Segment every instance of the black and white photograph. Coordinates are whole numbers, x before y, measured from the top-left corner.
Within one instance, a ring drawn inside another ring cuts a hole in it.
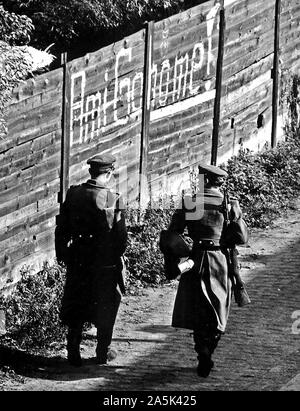
[[[0,392],[93,392],[94,407],[201,406],[204,392],[300,391],[300,0],[0,0]]]

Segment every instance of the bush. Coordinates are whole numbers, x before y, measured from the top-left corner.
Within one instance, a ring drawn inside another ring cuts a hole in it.
[[[14,13],[11,13],[4,9],[4,8],[0,3],[0,39],[12,46],[17,45],[25,45],[29,43],[31,34],[34,28],[30,19],[23,15],[18,15]]]
[[[19,16],[13,13],[10,13],[4,9],[0,3],[0,136],[6,133],[6,124],[4,119],[5,111],[5,105],[10,98],[13,88],[17,86],[21,80],[25,79],[31,71],[31,66],[26,55],[25,51],[15,46],[25,45],[29,42],[31,33],[33,27],[30,19],[25,16]]]
[[[73,58],[98,49],[119,40],[128,35],[139,30],[146,20],[159,20],[183,9],[189,8],[206,0],[190,0],[186,1],[180,0],[103,0],[6,0],[6,6],[9,11],[25,14],[32,19],[35,27],[32,43],[35,47],[43,49],[54,43],[53,51],[57,56],[64,51],[68,51],[70,57]]]
[[[61,341],[65,336],[65,329],[62,325],[59,318],[59,314],[64,285],[65,275],[64,270],[60,267],[56,265],[51,267],[46,264],[41,272],[33,276],[28,269],[24,269],[21,275],[21,279],[12,295],[2,300],[1,304],[6,313],[6,325],[9,338],[16,342],[20,348],[43,348],[48,346],[54,342]]]
[[[228,190],[238,197],[242,205],[245,218],[250,227],[265,227],[271,224],[274,218],[289,208],[293,207],[294,203],[300,192],[300,118],[299,113],[300,91],[300,77],[296,75],[292,75],[289,71],[282,78],[280,104],[287,107],[288,113],[285,128],[285,141],[281,142],[274,149],[266,147],[264,151],[260,153],[254,153],[247,150],[240,151],[239,155],[229,160],[226,166],[229,176],[227,183]]]
[[[161,230],[166,229],[169,225],[174,208],[174,203],[171,198],[168,208],[164,208],[161,203],[156,209],[152,209],[150,204],[147,209],[141,213],[139,210],[127,210],[128,238],[129,236],[128,245],[125,255],[128,261],[128,270],[129,276],[127,280],[129,287],[145,286],[150,284],[155,285],[162,284],[165,280],[163,264],[163,256],[159,248],[159,239]]]
[[[238,197],[243,208],[244,216],[250,227],[265,227],[271,224],[273,218],[292,206],[294,199],[300,194],[300,134],[296,132],[293,136],[288,136],[286,141],[281,143],[274,149],[267,149],[261,153],[255,154],[247,150],[243,151],[236,157],[228,161],[227,168],[229,176],[227,183],[228,190]]]

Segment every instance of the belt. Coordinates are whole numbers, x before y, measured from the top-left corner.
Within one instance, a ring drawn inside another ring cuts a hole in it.
[[[76,235],[72,235],[72,239],[87,239],[94,238],[95,236],[91,234],[78,234]]]
[[[216,251],[221,249],[221,246],[219,240],[208,240],[204,239],[206,240],[198,240],[198,241],[194,243],[194,249],[198,251],[200,250],[203,251]]]
[[[200,246],[208,247],[217,246],[219,247],[220,245],[220,241],[218,240],[204,239],[200,239],[202,240],[198,240],[198,242],[196,244]]]
[[[79,241],[99,241],[100,239],[100,237],[95,235],[89,234],[77,234],[79,235],[75,235],[71,236],[71,240],[74,242]]]

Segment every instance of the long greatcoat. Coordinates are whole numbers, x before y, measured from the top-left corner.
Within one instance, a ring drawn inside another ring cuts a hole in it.
[[[121,257],[126,248],[127,234],[120,195],[105,187],[99,186],[95,180],[89,180],[80,186],[74,186],[69,189],[58,220],[55,234],[56,254],[58,261],[64,262],[67,267],[67,275],[61,311],[61,318],[63,323],[72,327],[84,322],[93,322],[97,328],[111,328],[115,321],[121,298],[120,291],[124,292],[124,286],[122,274],[123,267]]]
[[[203,250],[203,248],[197,246],[200,240],[212,240],[215,244],[219,244],[223,233],[224,221],[223,204],[223,194],[217,189],[210,188],[204,190],[203,197],[203,214],[197,218],[189,219],[187,211],[184,206],[177,210],[174,214],[170,225],[169,230],[181,234],[187,229],[189,237],[193,239],[194,247],[192,254],[192,258],[195,264],[192,270],[182,275],[179,282],[173,313],[172,326],[178,328],[184,328],[194,330],[198,330],[205,327],[215,328],[224,333],[226,327],[231,303],[232,285],[228,270],[228,253],[226,249],[221,247],[214,249]],[[235,217],[242,217],[238,203],[232,209],[232,213],[235,211],[241,215]]]

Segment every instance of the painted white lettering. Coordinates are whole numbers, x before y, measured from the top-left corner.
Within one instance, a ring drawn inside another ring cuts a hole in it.
[[[206,19],[207,21],[207,34],[208,42],[207,63],[207,75],[209,78],[211,71],[211,64],[215,61],[212,52],[212,36],[215,19],[220,7],[220,3],[217,3],[210,11],[207,15]],[[211,86],[211,81],[210,79],[206,82],[205,87],[207,91],[210,90]]]
[[[162,69],[160,75],[159,95],[159,101],[160,105],[165,105],[167,101],[169,91],[170,73],[170,64],[169,60],[165,60],[162,64]],[[163,92],[164,76],[165,74],[165,89]]]
[[[163,54],[165,51],[168,47],[169,43],[168,39],[169,35],[169,29],[164,29],[162,32],[162,42],[160,46],[160,48]]]
[[[185,97],[186,93],[189,64],[189,57],[187,52],[185,56],[186,57],[182,57],[178,58],[177,55],[175,60],[174,77],[173,98],[173,102],[180,99],[181,97]]]
[[[132,111],[136,111],[142,108],[142,104],[143,86],[143,73],[141,72],[139,72],[135,74],[135,75],[132,82],[132,98],[131,96],[132,102]],[[139,104],[137,107],[135,103],[135,98],[137,87],[137,83],[140,83],[140,91],[138,95],[139,97]]]
[[[124,65],[128,66],[133,60],[133,50],[129,47],[123,47],[116,55],[114,67],[107,68],[104,74],[104,85],[102,89],[86,96],[87,86],[87,71],[82,71],[72,74],[71,81],[70,115],[71,119],[70,132],[71,146],[88,142],[103,133],[111,131],[136,119],[137,111],[142,109],[143,102],[144,76],[143,71],[138,71],[131,75],[124,75]],[[215,21],[220,6],[218,2],[208,14],[206,19],[207,27],[207,39],[196,43],[190,53],[175,56],[172,60],[166,59],[159,65],[153,62],[149,68],[150,75],[147,99],[147,109],[152,108],[151,119],[173,114],[179,110],[178,103],[188,95],[190,98],[185,100],[183,108],[189,108],[193,104],[200,103],[214,97],[211,82],[212,67],[215,63],[215,58],[212,51],[213,47],[212,38]],[[162,34],[161,55],[165,54],[169,46],[169,30],[165,29]],[[202,71],[206,70],[207,80],[205,84],[206,92],[199,94],[199,88]],[[152,62],[152,55],[148,61]],[[204,48],[207,43],[207,50]],[[110,90],[113,84],[114,89]]]
[[[74,134],[74,123],[79,122],[80,129],[79,133],[78,142],[82,144],[83,130],[84,104],[85,91],[86,79],[86,75],[84,71],[76,73],[71,76],[71,93],[70,112],[71,110],[70,116],[71,120],[70,125],[70,145],[72,146],[76,141]],[[80,86],[80,91],[79,96],[77,88],[79,82]],[[75,101],[75,94],[76,93],[77,98]]]
[[[101,98],[101,94],[102,93],[98,92],[96,94],[88,96],[86,100],[85,121],[86,125],[85,126],[85,134],[83,140],[85,143],[88,139],[89,134],[92,140],[93,139],[96,128],[96,117],[98,120],[97,130],[97,134],[98,136],[98,131],[100,127],[101,117],[100,118]],[[89,126],[90,128],[90,133],[89,130]]]
[[[103,110],[103,127],[102,131],[104,132],[107,124],[107,109],[109,108],[112,103],[108,103],[107,99],[108,97],[108,88],[106,85],[104,92]],[[105,81],[107,84],[108,80],[108,73],[106,69],[105,76]]]
[[[119,84],[119,91],[121,96],[122,96],[126,95],[127,101],[127,117],[124,117],[120,119],[119,120],[117,116],[114,117],[118,119],[116,120],[119,125],[124,125],[128,122],[130,113],[131,111],[131,81],[129,77],[122,79]],[[115,116],[117,114],[116,110],[115,112]],[[125,91],[126,89],[126,93]]]
[[[153,104],[156,97],[157,80],[158,74],[158,68],[157,64],[153,64],[152,68],[151,69],[151,87],[148,88],[152,91],[152,96],[153,102]],[[150,94],[150,100],[148,101],[151,101],[151,96]]]
[[[119,69],[120,59],[123,58],[128,57],[129,62],[133,61],[132,60],[132,48],[122,48],[117,55],[116,59],[115,72],[115,79],[114,112],[114,121],[118,123],[118,108],[119,94],[121,94],[123,88],[126,87],[128,88],[128,93],[130,97],[130,95],[130,78],[126,78],[122,80],[119,85]],[[124,118],[122,123],[123,125],[124,123]]]
[[[202,42],[195,44],[193,49],[192,60],[191,72],[190,77],[190,81],[189,90],[191,95],[194,95],[198,93],[198,87],[195,88],[193,82],[194,84],[194,73],[200,70],[202,67],[204,61],[204,57],[205,53],[204,46]]]

